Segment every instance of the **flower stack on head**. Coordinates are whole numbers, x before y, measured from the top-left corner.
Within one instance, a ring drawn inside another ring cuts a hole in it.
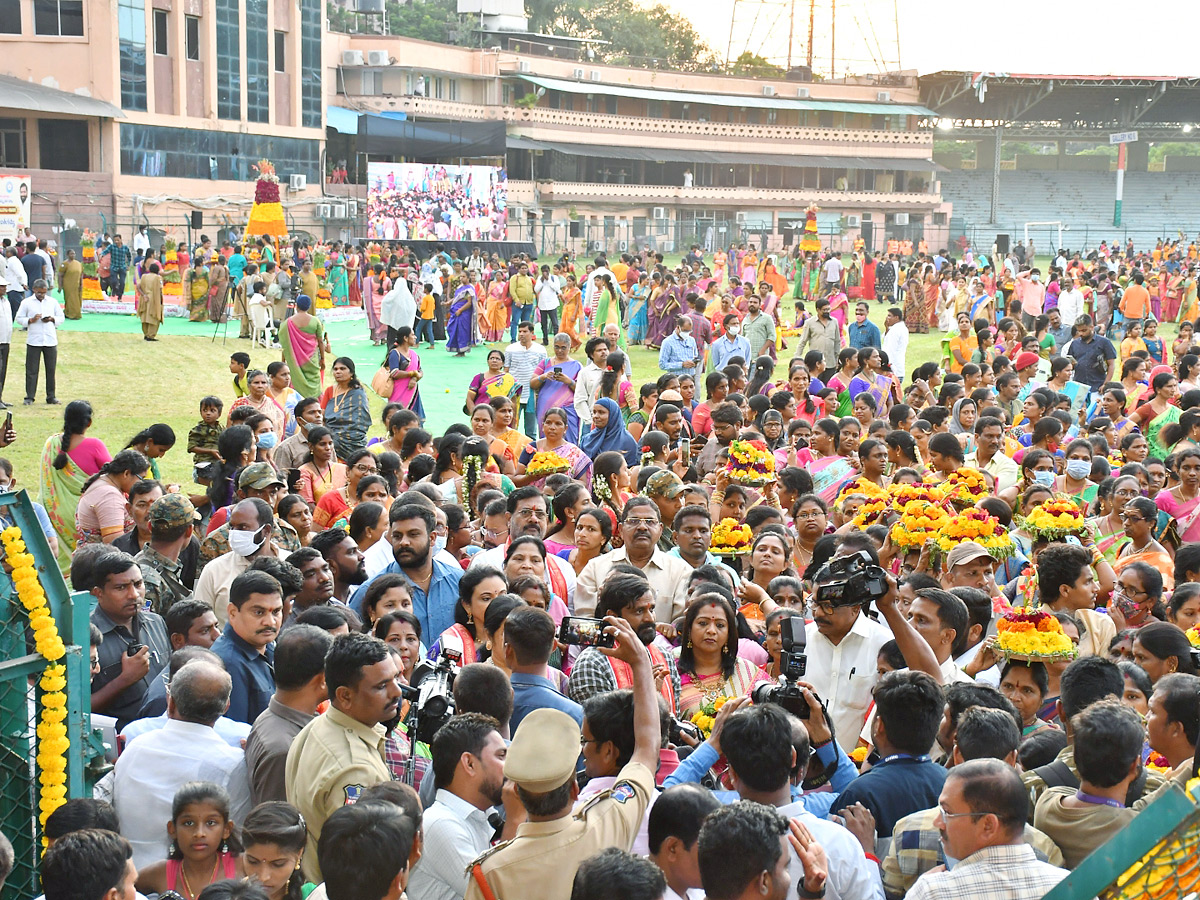
[[[1052,541],[1061,539],[1069,535],[1078,535],[1084,532],[1087,526],[1083,512],[1072,500],[1064,496],[1057,496],[1034,508],[1024,520],[1024,528],[1037,540]]]
[[[273,165],[269,160],[261,159],[254,168],[257,172],[254,201],[247,224],[245,236],[248,242],[263,235],[280,237],[286,235],[287,229],[280,197],[280,184]]]
[[[1061,625],[1055,616],[1047,612],[1026,607],[1017,607],[1001,616],[997,624],[997,636],[993,648],[996,653],[1008,659],[1019,659],[1033,661],[1051,661],[1076,658],[1077,650],[1071,639],[1064,633]]]
[[[986,479],[982,472],[976,469],[963,467],[952,473],[940,487],[945,499],[957,509],[964,510],[972,507],[990,493]]]
[[[570,463],[567,459],[552,451],[540,451],[534,454],[527,467],[527,474],[536,477],[543,477],[557,473],[564,473],[570,470]]]
[[[852,522],[854,529],[865,530],[879,521],[882,516],[890,510],[890,504],[887,496],[870,499],[860,507]]]
[[[863,476],[859,476],[845,483],[841,489],[835,501],[835,505],[840,505],[849,496],[853,494],[861,494],[871,500],[888,498],[888,490]]]
[[[41,711],[36,731],[37,737],[36,761],[40,786],[39,820],[44,828],[47,817],[66,801],[66,753],[69,748],[66,724],[66,668],[60,661],[65,655],[66,649],[50,611],[47,598],[38,578],[35,558],[28,552],[19,528],[12,526],[0,533],[6,559],[12,570],[11,577],[19,599],[28,613],[37,651],[48,663],[39,680]]]
[[[937,538],[941,529],[946,525],[950,518],[944,507],[938,503],[927,500],[909,500],[904,506],[900,520],[893,525],[890,534],[891,542],[903,552],[920,550],[926,542]]]
[[[763,486],[774,481],[776,475],[774,455],[762,441],[754,440],[750,441],[734,440],[729,447],[729,460],[724,472],[732,483],[755,487]]]
[[[944,498],[939,486],[923,483],[915,484],[899,484],[890,486],[887,492],[896,511],[901,512],[908,503],[914,500],[920,500],[940,504]]]
[[[83,274],[81,296],[83,300],[99,300],[103,298],[98,273],[98,265],[96,261],[95,246],[96,234],[89,230],[84,230],[81,237],[81,258]]]
[[[937,538],[937,547],[944,555],[960,543],[971,541],[980,544],[994,560],[1000,561],[1009,557],[1015,552],[1015,546],[1007,530],[1000,524],[999,520],[982,510],[971,508],[952,516],[941,529]]]
[[[738,557],[746,555],[750,551],[753,538],[752,530],[748,525],[740,524],[734,518],[724,518],[713,527],[710,548],[710,552],[717,556],[728,557]]]
[[[1186,633],[1191,646],[1200,649],[1200,624],[1197,624],[1188,629]]]
[[[690,721],[700,730],[706,739],[711,736],[717,714],[729,698],[725,696],[719,696],[700,707],[691,717]]]

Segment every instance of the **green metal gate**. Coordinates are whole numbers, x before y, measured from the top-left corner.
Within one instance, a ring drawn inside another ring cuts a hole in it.
[[[14,844],[15,866],[0,895],[0,900],[26,900],[41,893],[38,876],[41,853],[41,835],[38,820],[39,783],[36,762],[36,726],[42,709],[35,684],[48,662],[35,652],[26,614],[9,579],[0,579],[0,830]],[[92,786],[88,763],[102,756],[102,747],[90,727],[89,593],[70,594],[24,490],[14,493],[0,493],[0,529],[16,523],[29,551],[35,558],[39,575],[55,623],[68,651],[61,661],[67,672],[67,733],[70,744],[67,766],[67,797],[90,796]]]

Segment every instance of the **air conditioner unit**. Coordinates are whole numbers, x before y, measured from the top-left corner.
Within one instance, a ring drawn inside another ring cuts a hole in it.
[[[629,247],[629,242],[625,240],[618,241],[618,252],[624,252],[628,251]]]
[[[890,102],[891,100],[890,92],[886,91],[877,91],[876,98],[877,102]]]
[[[291,174],[288,178],[288,186],[291,191],[302,191],[306,189],[307,185],[307,177],[303,174]]]
[[[735,212],[735,222],[741,225],[745,225],[747,221],[747,214],[744,212]]]
[[[801,99],[808,99],[810,96],[810,89],[806,87],[797,88],[796,96]]]
[[[331,218],[336,219],[345,219],[347,216],[347,207],[345,203],[336,203],[331,205]]]
[[[652,211],[652,218],[658,220],[662,220],[667,218],[667,213],[665,207],[654,207]]]
[[[573,69],[572,77],[578,80],[582,80],[585,76],[585,71],[582,67]]]
[[[341,54],[341,66],[362,66],[364,63],[364,55],[362,51],[358,50],[343,50]]]
[[[907,226],[910,220],[909,213],[896,213],[894,216],[894,224]]]
[[[315,208],[316,212],[316,217],[319,219],[329,219],[331,216],[331,205],[326,203],[321,204],[317,204]]]
[[[391,65],[391,58],[388,51],[380,50],[372,50],[367,53],[367,64],[371,66],[387,66]]]
[[[346,205],[347,211],[347,218],[351,219],[355,219],[359,216],[358,204],[357,200],[349,200]]]
[[[531,72],[532,68],[530,62],[526,60],[520,60],[518,63],[518,68],[520,73],[527,73]]]
[[[860,216],[851,214],[846,216],[846,226],[849,228],[859,228],[861,225],[861,220]]]
[[[603,248],[603,242],[597,240],[593,240],[588,243],[588,252],[600,252]]]
[[[762,92],[764,96],[774,96],[776,91],[774,85],[764,85],[762,88]]]
[[[589,74],[590,80],[594,82],[600,82],[602,79],[602,73],[598,70],[591,70]]]

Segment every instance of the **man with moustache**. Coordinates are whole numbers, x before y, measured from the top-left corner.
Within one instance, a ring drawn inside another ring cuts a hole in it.
[[[825,700],[840,745],[848,754],[856,746],[871,699],[871,691],[877,679],[877,659],[880,648],[894,636],[885,625],[864,616],[860,603],[834,607],[813,602],[813,622],[806,626],[808,665],[807,680],[821,699]]]
[[[354,587],[361,584],[367,580],[367,572],[365,559],[356,542],[341,528],[332,528],[314,535],[309,544],[311,548],[318,550],[328,564],[332,574],[334,586],[333,597],[341,603],[347,603]]]
[[[235,578],[229,590],[228,621],[222,634],[211,648],[222,660],[232,680],[232,686],[227,717],[250,725],[266,709],[275,690],[274,675],[274,643],[282,622],[283,599],[279,583],[264,571],[248,570]]]

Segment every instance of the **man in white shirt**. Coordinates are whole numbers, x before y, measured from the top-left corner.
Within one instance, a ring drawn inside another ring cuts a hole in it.
[[[41,361],[45,360],[46,376],[46,403],[52,405],[59,404],[56,393],[57,328],[65,319],[63,311],[56,300],[48,295],[48,284],[43,278],[33,282],[33,294],[22,301],[16,316],[16,324],[29,330],[26,341],[26,389],[24,405],[32,405],[35,401]]]
[[[11,316],[15,318],[25,295],[27,284],[27,278],[24,267],[16,253],[15,248],[10,247],[5,251],[4,266],[4,273]]]
[[[499,723],[491,717],[474,712],[455,716],[439,729],[432,742],[433,772],[437,785],[436,801],[425,810],[423,818],[424,847],[421,857],[413,870],[407,889],[409,900],[462,900],[468,885],[468,865],[489,847],[495,830],[488,818],[488,809],[502,805],[503,766],[507,751],[506,743],[498,729]],[[516,820],[505,824],[515,834]]]
[[[841,260],[841,251],[836,251],[833,256],[828,259],[823,266],[824,295],[826,296],[831,293],[840,285],[844,270]]]
[[[859,603],[836,607],[813,604],[813,622],[806,626],[807,651],[809,663],[807,679],[819,696],[826,701],[829,715],[834,724],[838,742],[848,754],[855,748],[871,699],[871,691],[877,679],[877,659],[880,648],[893,637],[890,631],[884,624],[866,618]]]
[[[648,816],[649,859],[661,869],[668,885],[662,900],[704,900],[705,894],[699,879],[698,837],[701,825],[707,815],[720,808],[722,804],[711,791],[696,784],[684,783],[672,787],[660,793]]]
[[[47,240],[41,240],[37,242],[37,248],[34,252],[43,260],[43,270],[47,282],[52,290],[55,285],[55,267],[51,256],[47,248]]]
[[[1078,279],[1069,279],[1064,275],[1060,279],[1061,290],[1058,299],[1058,308],[1062,321],[1070,323],[1075,321],[1084,311],[1084,297],[1080,289]]]
[[[593,400],[598,392],[600,381],[605,369],[607,358],[611,348],[607,341],[601,337],[593,337],[585,344],[585,352],[590,361],[581,371],[576,383],[573,404],[581,426],[581,438],[589,432],[591,419]]]
[[[140,868],[168,857],[169,841],[164,823],[171,820],[172,801],[177,790],[186,783],[199,781],[216,783],[230,793],[230,820],[240,824],[251,807],[244,751],[229,746],[212,727],[228,706],[232,685],[230,677],[218,664],[199,660],[186,664],[172,679],[168,705],[168,721],[163,728],[143,735],[120,755],[114,772],[113,801],[124,835],[132,844],[134,864]]]
[[[534,286],[535,293],[543,335],[543,344],[548,347],[553,336],[557,334],[559,327],[559,314],[561,287],[561,282],[557,274],[552,274],[548,265],[542,265],[540,275]]]
[[[895,307],[889,309],[885,318],[885,333],[881,342],[883,352],[887,355],[892,371],[902,384],[907,371],[906,362],[906,354],[909,341],[909,332],[900,309]]]
[[[139,226],[132,239],[132,249],[135,255],[140,254],[144,256],[146,252],[150,247],[150,242],[146,230],[146,225]]]

